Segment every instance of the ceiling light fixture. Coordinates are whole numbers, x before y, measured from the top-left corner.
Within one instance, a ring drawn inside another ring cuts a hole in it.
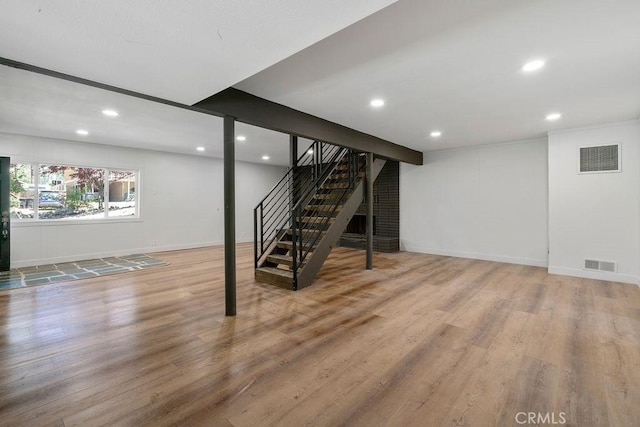
[[[205,151],[205,147],[199,146],[195,149],[200,152],[204,152]]]
[[[547,121],[553,121],[557,120],[561,118],[561,114],[559,113],[551,113],[547,115],[546,118]]]
[[[309,149],[307,152],[307,154],[312,155],[314,153],[313,149]]]
[[[90,133],[86,130],[82,129],[78,129],[77,131],[76,129],[76,133],[79,135],[86,136]]]
[[[537,59],[526,63],[522,68],[523,73],[524,72],[531,72],[536,71],[540,69],[545,65],[545,61],[541,59]]]
[[[101,112],[106,116],[111,117],[115,117],[119,116],[119,113],[117,111],[109,109],[106,109]]]
[[[267,155],[263,155],[262,158],[262,160],[269,160],[270,157]]]
[[[246,141],[246,137],[242,135],[240,135],[236,137],[237,141]]]
[[[432,131],[430,134],[431,137],[436,138],[441,136],[442,134],[442,132],[440,131]]]
[[[371,99],[370,105],[377,108],[382,107],[385,103],[386,102],[382,99],[373,99],[372,101]]]

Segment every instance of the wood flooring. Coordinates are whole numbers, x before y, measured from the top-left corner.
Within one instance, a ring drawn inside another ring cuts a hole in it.
[[[410,253],[374,254],[374,271],[365,271],[363,251],[335,248],[313,286],[294,292],[253,281],[252,245],[238,245],[238,316],[224,317],[223,253],[221,247],[153,254],[170,265],[123,274],[10,290],[0,292],[0,426],[397,426],[512,426],[523,425],[640,426],[640,288],[632,285],[550,275],[542,268]]]

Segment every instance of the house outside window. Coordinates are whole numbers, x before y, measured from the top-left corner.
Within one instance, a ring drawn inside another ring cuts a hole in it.
[[[110,218],[124,218],[139,217],[137,187],[139,172],[135,170],[127,170],[74,166],[55,164],[12,164],[10,168],[11,178],[11,217],[19,221],[50,220],[92,220]]]

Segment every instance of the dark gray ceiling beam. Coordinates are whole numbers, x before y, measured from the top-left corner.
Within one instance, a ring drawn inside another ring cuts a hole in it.
[[[419,165],[423,165],[423,153],[391,142],[326,120],[256,96],[234,88],[229,88],[193,105],[198,110],[206,110],[233,117],[238,121],[264,128],[314,140],[318,140],[364,152],[372,152],[378,156],[403,162]]]

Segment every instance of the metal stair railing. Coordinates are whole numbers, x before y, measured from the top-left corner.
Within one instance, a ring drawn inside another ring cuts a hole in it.
[[[345,154],[348,150],[338,146],[315,140],[310,147],[301,155],[294,166],[288,169],[282,178],[259,203],[254,210],[254,265],[257,269],[263,257],[283,235],[290,224],[292,207],[298,204],[303,197],[308,197],[312,190],[318,187],[318,183],[323,181],[337,163]]]
[[[359,181],[359,173],[364,173],[365,163],[360,161],[364,159],[361,154],[353,150],[347,150],[338,163],[347,165],[346,173],[348,178],[344,181],[338,181],[344,186],[332,189],[327,194],[335,197],[326,198],[315,204],[309,204],[313,197],[327,180],[331,173],[327,174],[320,182],[316,182],[306,190],[310,193],[301,197],[291,210],[292,258],[293,286],[297,288],[297,277],[298,269],[305,261],[315,246],[323,236],[323,232],[328,228],[329,223],[338,211],[339,207],[346,201]],[[323,209],[318,208],[323,205]]]

